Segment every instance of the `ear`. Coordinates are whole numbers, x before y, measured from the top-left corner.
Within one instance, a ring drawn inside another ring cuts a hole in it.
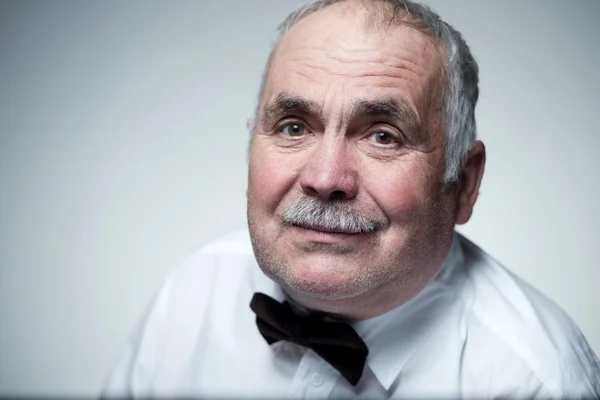
[[[458,199],[455,224],[465,224],[471,217],[474,205],[477,199],[486,161],[485,146],[481,141],[475,141],[468,153],[466,162],[462,168],[459,183]]]

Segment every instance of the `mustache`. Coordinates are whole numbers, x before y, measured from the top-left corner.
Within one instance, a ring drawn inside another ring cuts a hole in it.
[[[339,200],[331,201],[323,201],[313,197],[302,196],[295,201],[287,210],[283,216],[283,222],[287,225],[296,225],[313,229],[343,233],[370,233],[385,225],[388,221],[387,217],[379,213],[363,213],[353,208],[348,201]]]

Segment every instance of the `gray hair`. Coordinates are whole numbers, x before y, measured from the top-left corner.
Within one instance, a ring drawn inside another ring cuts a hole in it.
[[[474,112],[478,97],[478,66],[461,34],[429,8],[410,0],[375,0],[393,5],[392,14],[389,19],[390,23],[398,22],[399,18],[401,22],[415,28],[422,33],[440,41],[447,52],[446,81],[442,96],[442,102],[444,111],[445,141],[446,150],[445,159],[446,166],[444,180],[446,184],[450,184],[458,180],[468,152],[476,138],[476,124]],[[257,110],[257,115],[274,51],[282,37],[298,22],[307,16],[325,7],[345,0],[316,0],[294,11],[280,24],[264,71],[260,88]]]

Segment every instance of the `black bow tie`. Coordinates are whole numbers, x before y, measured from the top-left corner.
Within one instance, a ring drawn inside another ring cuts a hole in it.
[[[341,373],[354,387],[361,377],[368,352],[368,348],[364,342],[350,325],[342,323],[328,323],[313,315],[301,316],[294,313],[287,301],[282,304],[267,295],[260,293],[255,293],[250,304],[251,309],[257,314],[256,321],[260,332],[269,344],[282,340],[286,340],[311,349]]]

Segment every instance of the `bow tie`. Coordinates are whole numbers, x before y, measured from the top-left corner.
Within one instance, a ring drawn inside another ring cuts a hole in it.
[[[287,301],[282,304],[267,295],[260,293],[255,293],[250,304],[251,309],[257,314],[256,322],[261,335],[265,338],[269,345],[281,340],[289,341],[311,349],[341,373],[348,382],[355,386],[361,377],[368,352],[368,348],[364,342],[350,325],[343,323],[328,323],[313,315],[301,316],[294,313]]]

